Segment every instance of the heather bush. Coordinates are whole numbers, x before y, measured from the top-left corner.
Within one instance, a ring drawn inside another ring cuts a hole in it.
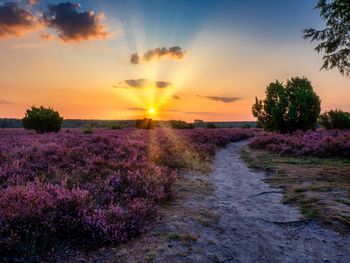
[[[349,112],[345,112],[341,110],[335,109],[337,110],[331,110],[320,115],[319,121],[322,126],[327,129],[350,129],[350,114]]]
[[[182,169],[197,168],[210,158],[215,152],[216,147],[253,136],[255,130],[231,129],[222,129],[208,130],[204,129],[182,130],[152,129],[154,130],[122,129],[117,132],[105,129],[97,129],[89,136],[84,135],[80,129],[71,129],[70,132],[50,133],[41,135],[20,129],[0,130],[0,260],[21,260],[25,257],[31,258],[43,251],[49,251],[58,244],[69,242],[70,246],[76,244],[85,245],[123,242],[144,231],[147,220],[157,207],[172,197],[172,187],[178,171]]]
[[[22,121],[24,129],[32,129],[39,133],[54,132],[58,132],[61,128],[61,126],[63,122],[63,118],[61,117],[60,116],[58,112],[53,110],[52,108],[46,108],[42,106],[38,108],[33,106],[32,108],[27,110],[23,119]]]
[[[284,155],[303,156],[331,157],[335,156],[344,157],[350,157],[350,132],[345,131],[333,130],[328,131],[324,130],[318,130],[316,131],[309,131],[305,132],[299,131],[292,134],[264,133],[259,134],[249,143],[250,147],[257,149],[264,149],[276,153]]]

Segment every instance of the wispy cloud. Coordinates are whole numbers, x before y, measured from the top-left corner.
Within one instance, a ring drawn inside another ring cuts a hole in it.
[[[9,101],[4,99],[0,99],[0,105],[4,105],[11,104],[13,103]]]
[[[142,55],[144,56],[140,56],[137,52],[132,54],[130,57],[130,63],[133,64],[140,64],[141,62],[145,62],[150,61],[156,59],[161,59],[165,57],[167,57],[171,59],[182,59],[184,56],[184,52],[181,47],[177,46],[172,46],[174,47],[165,48],[167,47],[161,47],[149,50]]]
[[[234,97],[218,96],[207,96],[197,95],[197,97],[208,99],[210,100],[217,101],[225,103],[230,103],[243,99],[239,97]]]
[[[148,87],[154,87],[159,89],[163,89],[168,88],[172,86],[172,84],[171,82],[163,81],[156,81],[154,82],[144,78],[139,78],[141,79],[130,79],[120,82],[116,85],[112,86],[115,88],[129,88],[140,89]]]

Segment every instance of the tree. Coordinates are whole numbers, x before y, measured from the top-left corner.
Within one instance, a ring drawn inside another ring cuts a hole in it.
[[[33,108],[27,110],[23,119],[22,122],[25,129],[33,129],[37,132],[39,133],[54,132],[58,132],[61,128],[61,126],[63,122],[63,118],[61,117],[60,116],[58,112],[53,110],[52,108],[46,108],[42,106],[38,107],[31,107]]]
[[[337,110],[331,110],[320,115],[319,121],[322,126],[326,129],[350,129],[350,114],[349,112],[345,112],[341,110],[335,109]]]
[[[314,129],[317,125],[317,120],[320,113],[320,99],[314,91],[310,81],[305,78],[296,77],[289,80],[287,80],[285,87],[281,82],[277,81],[268,85],[265,92],[267,97],[263,100],[259,100],[257,97],[255,103],[252,107],[253,116],[257,118],[257,126],[262,126],[265,130],[285,132],[292,132],[298,130]]]
[[[338,68],[341,74],[346,76],[350,75],[350,0],[319,0],[317,6],[314,8],[320,9],[320,16],[326,23],[326,28],[321,30],[310,28],[304,30],[304,39],[310,39],[311,42],[316,41],[320,42],[315,49],[318,53],[322,52],[326,54],[323,57],[323,64],[321,69],[329,69]]]

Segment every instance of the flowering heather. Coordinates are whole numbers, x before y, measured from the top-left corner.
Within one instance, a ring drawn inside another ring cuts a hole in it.
[[[343,157],[350,157],[350,131],[346,131],[332,130],[328,131],[324,130],[316,130],[318,131],[297,132],[293,134],[262,133],[259,133],[250,143],[250,147],[257,149],[265,149],[275,153],[279,153],[283,155],[304,156],[330,157],[334,156]]]
[[[178,131],[169,129],[141,130],[128,129],[116,131],[98,129],[92,134],[85,134],[80,130],[68,130],[55,134],[38,134],[20,129],[0,130],[0,259],[11,260],[25,256],[31,257],[65,242],[80,244],[102,244],[108,242],[116,243],[125,241],[143,231],[147,220],[158,205],[172,197],[172,186],[179,169],[193,168],[208,160],[215,152],[216,147],[253,136],[254,130],[240,129],[199,129]]]

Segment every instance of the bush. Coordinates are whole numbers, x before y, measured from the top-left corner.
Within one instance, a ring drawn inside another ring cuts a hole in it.
[[[93,128],[91,124],[87,124],[83,129],[83,133],[86,134],[92,134],[93,132]]]
[[[109,124],[109,128],[112,130],[122,129],[122,127],[119,122],[113,122]]]
[[[63,118],[61,117],[60,116],[58,112],[53,110],[52,108],[46,108],[42,106],[38,108],[33,106],[32,108],[27,110],[23,119],[22,122],[25,129],[33,129],[37,132],[39,133],[54,132],[58,132],[61,128],[61,126],[63,122]]]
[[[211,129],[215,129],[216,127],[214,123],[207,123],[206,126],[206,128]]]
[[[251,128],[249,124],[247,123],[244,124],[240,127],[243,128],[247,129]]]
[[[137,119],[136,122],[136,128],[141,129],[152,129],[156,128],[156,121],[155,121],[151,119],[146,119],[146,118],[144,119]]]
[[[350,114],[349,112],[345,112],[341,110],[335,109],[337,110],[331,110],[320,115],[319,122],[325,129],[350,129]]]
[[[266,93],[266,98],[263,100],[258,100],[256,97],[256,101],[252,108],[253,115],[257,118],[258,126],[262,126],[266,130],[279,131],[283,133],[288,132],[292,132],[298,130],[302,130],[315,129],[317,125],[317,120],[320,113],[320,99],[314,91],[310,81],[308,79],[296,77],[286,81],[288,82],[284,85],[278,81],[267,86]]]
[[[185,122],[186,121],[178,120],[171,120],[170,122],[171,128],[176,129],[192,129],[194,128],[194,124]]]

